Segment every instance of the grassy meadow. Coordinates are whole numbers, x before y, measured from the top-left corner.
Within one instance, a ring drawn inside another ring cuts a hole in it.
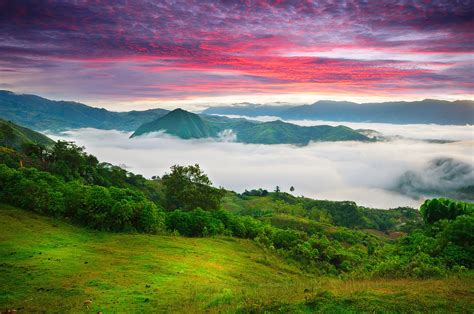
[[[401,279],[344,279],[314,276],[300,270],[297,266],[256,245],[253,241],[227,237],[203,238],[190,238],[175,236],[110,233],[95,231],[77,227],[64,222],[1,204],[0,214],[0,309],[16,309],[22,312],[124,312],[199,312],[333,312],[349,312],[353,311],[372,312],[460,312],[471,313],[474,309],[474,276],[469,273],[460,277],[423,280]]]

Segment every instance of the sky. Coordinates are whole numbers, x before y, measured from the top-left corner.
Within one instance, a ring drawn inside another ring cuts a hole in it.
[[[117,110],[142,109],[156,107],[170,108],[179,106],[190,109],[204,105],[245,102],[264,103],[272,102],[307,103],[322,99],[359,101],[416,100],[425,98],[456,99],[474,99],[474,2],[469,0],[405,0],[263,1],[202,0],[158,1],[79,1],[38,1],[0,0],[0,88],[22,93],[38,94],[49,98],[81,101],[91,105]]]

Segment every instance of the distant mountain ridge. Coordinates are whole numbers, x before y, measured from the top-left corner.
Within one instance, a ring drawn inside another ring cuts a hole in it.
[[[447,101],[428,99],[420,101],[403,102],[365,103],[361,104],[353,102],[335,101],[319,101],[309,105],[287,106],[274,106],[247,104],[243,105],[212,107],[203,111],[204,114],[238,115],[255,117],[271,115],[287,120],[316,120],[358,122],[370,122],[404,124],[430,124],[457,125],[474,124],[474,101],[467,100]]]
[[[149,122],[157,118],[166,114],[169,110],[159,109],[154,109],[143,111],[115,112],[109,111],[105,109],[92,107],[80,103],[69,101],[55,101],[33,95],[23,94],[17,94],[7,91],[0,91],[0,117],[2,118],[36,130],[59,130],[88,127],[102,129],[114,129],[126,131],[133,131],[144,123]]]
[[[311,141],[371,141],[368,137],[350,128],[343,126],[332,127],[327,125],[306,127],[280,121],[262,122],[251,121],[243,119],[232,119],[223,117],[199,115],[181,109],[177,109],[170,112],[166,115],[143,125],[134,132],[131,137],[135,137],[155,132],[164,132],[184,139],[217,138],[224,132],[235,135],[236,142],[260,144],[287,144],[306,145]]]

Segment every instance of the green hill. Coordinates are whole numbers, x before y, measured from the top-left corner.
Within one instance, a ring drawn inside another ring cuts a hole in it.
[[[0,204],[0,309],[15,309],[21,312],[171,312],[179,313],[222,312],[294,312],[303,313],[326,312],[470,312],[474,305],[472,295],[474,279],[471,275],[452,278],[421,280],[406,279],[346,280],[323,277],[315,277],[302,271],[296,266],[256,245],[253,241],[226,237],[206,238],[188,238],[175,236],[145,235],[98,232],[72,226],[64,222]]]
[[[21,149],[24,144],[34,143],[35,144],[41,144],[45,146],[53,145],[54,141],[44,135],[27,128],[22,127],[11,122],[0,119],[0,146],[4,146],[17,149]]]
[[[101,129],[114,129],[128,131],[134,130],[144,123],[151,121],[166,114],[169,111],[162,109],[153,109],[144,111],[114,112],[101,108],[95,108],[80,103],[69,101],[54,101],[34,95],[22,94],[17,94],[7,91],[0,91],[0,117],[31,128],[37,130],[59,130],[90,127]]]
[[[216,135],[216,133],[212,131],[209,125],[201,119],[198,115],[178,108],[170,112],[164,116],[141,126],[132,134],[132,138],[141,135],[152,132],[164,131],[169,134],[177,136],[184,139],[192,139],[212,137]]]
[[[237,138],[238,142],[262,144],[298,144],[305,145],[312,141],[345,141],[349,140],[356,141],[368,141],[369,139],[365,136],[350,128],[343,126],[334,127],[325,125],[306,127],[296,125],[278,120],[271,122],[242,124],[236,128]]]
[[[177,109],[152,122],[143,125],[135,131],[132,137],[138,136],[153,132],[163,131],[169,134],[177,136],[184,139],[199,138],[218,138],[220,133],[227,130],[231,130],[236,136],[237,142],[245,143],[264,144],[289,144],[306,145],[311,141],[369,141],[370,139],[364,135],[350,128],[343,126],[332,127],[327,125],[306,127],[280,121],[262,122],[251,121],[243,119],[233,119],[224,117],[201,115],[194,114],[181,109]]]

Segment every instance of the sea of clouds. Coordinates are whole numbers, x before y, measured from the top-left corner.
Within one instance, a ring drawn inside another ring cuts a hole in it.
[[[72,140],[103,161],[126,167],[130,171],[149,177],[155,175],[162,176],[174,164],[200,164],[216,186],[221,186],[241,193],[244,189],[263,188],[272,190],[278,185],[284,191],[289,191],[290,185],[295,187],[294,195],[302,195],[319,199],[342,200],[352,200],[361,205],[380,208],[388,208],[400,206],[411,206],[416,207],[423,201],[423,197],[396,192],[396,186],[400,178],[408,171],[416,173],[421,177],[432,161],[441,158],[449,158],[473,166],[474,147],[473,142],[474,130],[472,126],[403,125],[348,123],[336,122],[356,128],[365,128],[374,129],[386,135],[400,135],[410,139],[397,139],[389,141],[369,143],[351,142],[321,142],[302,147],[287,145],[261,145],[236,143],[229,140],[228,134],[221,140],[183,140],[161,133],[156,133],[136,138],[130,139],[130,133],[112,130],[82,129],[71,130],[60,134],[48,134],[55,139]],[[444,144],[424,142],[419,139],[432,139],[455,140],[460,142]],[[326,121],[320,123],[313,121],[295,121],[300,125],[331,124]],[[474,185],[474,174],[467,174],[467,180]],[[438,180],[432,177],[428,180]]]

